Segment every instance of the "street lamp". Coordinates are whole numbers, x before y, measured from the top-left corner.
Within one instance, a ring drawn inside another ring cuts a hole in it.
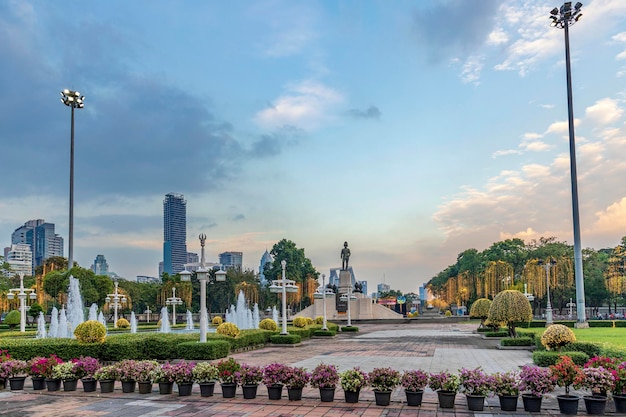
[[[555,260],[551,258],[549,262],[545,262],[542,260],[538,260],[537,264],[543,266],[546,271],[547,298],[546,311],[546,326],[553,324],[552,309],[551,301],[550,296],[550,291],[549,274],[550,268],[556,264]]]
[[[196,270],[196,275],[200,283],[200,342],[204,344],[207,340],[207,325],[206,296],[207,298],[206,289],[206,285],[208,277],[208,272],[205,268],[205,247],[206,235],[202,233],[199,236],[201,247],[201,258],[200,267]]]
[[[118,288],[118,282],[116,279],[114,282],[114,293],[106,295],[105,302],[108,303],[112,302],[114,310],[114,328],[117,328],[118,314],[118,308],[120,308],[122,303],[126,303],[127,299],[124,295],[119,293]]]
[[[357,299],[356,298],[356,297],[351,294],[352,287],[352,283],[348,286],[348,290],[347,294],[344,294],[340,296],[340,300],[343,301],[347,300],[347,327],[351,327],[352,326],[351,321],[351,311],[350,306],[351,302],[349,301]]]
[[[25,332],[26,320],[26,311],[30,309],[30,307],[26,305],[26,297],[30,298],[31,300],[35,300],[37,295],[36,296],[35,290],[29,288],[25,288],[23,283],[24,273],[20,271],[19,275],[20,279],[20,288],[11,288],[7,294],[7,299],[13,300],[16,294],[20,302],[20,332]]]
[[[577,178],[574,124],[572,93],[572,88],[569,41],[569,27],[577,22],[582,17],[581,8],[583,3],[577,2],[572,9],[572,1],[563,4],[560,9],[555,8],[550,11],[551,26],[564,29],[566,68],[568,113],[569,141],[573,219],[574,251],[575,282],[576,290],[577,326],[587,327],[581,324],[586,322],[584,284],[581,240],[580,231]]]
[[[282,328],[281,335],[287,335],[287,323],[286,300],[286,292],[297,292],[298,288],[294,280],[287,280],[285,275],[286,261],[282,259],[281,263],[282,273],[282,280],[273,280],[271,285],[269,286],[270,292],[276,293],[281,292],[282,294]]]
[[[149,306],[146,306],[146,311],[145,309],[144,314],[146,314],[146,323],[149,323],[150,321],[150,313],[151,315],[152,311]]]
[[[322,330],[326,331],[328,330],[327,325],[326,301],[326,291],[325,278],[325,274],[322,274],[322,279],[323,299],[323,325]]]
[[[85,97],[81,96],[79,92],[67,89],[64,89],[61,93],[61,101],[67,106],[71,107],[71,135],[70,158],[70,178],[69,201],[69,222],[68,245],[68,271],[70,271],[73,266],[73,216],[74,194],[74,108],[84,108],[84,101]]]
[[[180,297],[176,297],[176,287],[172,287],[172,297],[167,298],[166,303],[167,306],[171,305],[173,310],[172,311],[172,325],[176,325],[176,305],[182,305],[183,303],[182,299]]]

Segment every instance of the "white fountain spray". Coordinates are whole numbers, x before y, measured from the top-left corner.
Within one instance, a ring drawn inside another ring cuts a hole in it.
[[[68,323],[67,318],[66,311],[64,307],[62,307],[59,314],[59,323],[57,335],[58,338],[67,338],[69,333],[68,330]]]
[[[104,325],[105,329],[107,329],[107,324],[106,320],[102,311],[100,311],[98,315],[98,316],[97,320]]]
[[[98,307],[96,303],[93,303],[90,307],[88,316],[88,320],[92,320],[97,321],[98,319]]]
[[[194,329],[193,316],[190,310],[187,310],[186,315],[186,330],[192,330]]]
[[[131,311],[130,324],[131,325],[130,330],[131,333],[136,333],[137,331],[137,319],[135,314],[134,311]]]
[[[273,306],[272,309],[272,317],[273,321],[279,324],[279,316],[278,311],[276,308],[276,306]]]
[[[237,301],[237,306],[231,305],[230,307],[226,312],[226,321],[236,324],[239,329],[254,329],[258,328],[258,305],[254,304],[254,310],[256,310],[257,319],[255,320],[254,314],[247,306],[247,302],[243,291],[240,291]]]
[[[46,330],[46,325],[45,318],[43,312],[40,312],[38,317],[37,324],[37,329],[36,338],[38,339],[45,338],[47,337]]]
[[[67,317],[67,324],[68,328],[66,337],[70,338],[74,338],[73,330],[80,324],[84,322],[84,307],[80,291],[79,280],[70,275],[70,282],[68,292]]]
[[[53,338],[57,338],[58,336],[59,322],[59,313],[57,308],[53,307],[51,311],[51,316],[49,330],[48,337]]]
[[[168,316],[169,316],[169,313],[167,307],[163,306],[161,310],[161,321],[160,332],[163,333],[168,333],[172,330],[171,329]]]

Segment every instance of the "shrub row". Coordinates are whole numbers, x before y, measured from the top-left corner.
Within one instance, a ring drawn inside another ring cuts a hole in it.
[[[327,330],[315,330],[313,333],[314,336],[329,337],[331,337],[336,335],[336,333],[335,331]]]
[[[574,363],[580,366],[582,366],[589,360],[589,356],[583,352],[566,352],[544,351],[534,351],[532,357],[535,364],[542,367],[546,367],[551,365],[555,365],[560,356],[567,356],[571,357]]]
[[[626,320],[590,320],[588,321],[589,327],[626,327]]]
[[[519,337],[515,338],[505,338],[500,341],[501,346],[532,346],[533,344],[533,339],[529,337]]]
[[[342,326],[341,328],[341,332],[357,332],[359,331],[358,327],[354,326]]]
[[[499,331],[493,332],[487,332],[483,335],[486,337],[505,337],[509,336],[509,335],[508,331]]]
[[[536,339],[536,333],[532,331],[517,330],[517,333],[518,337],[526,337],[530,338],[532,342],[531,344],[534,344]]]
[[[591,342],[585,342],[577,341],[566,345],[563,349],[563,351],[572,352],[583,352],[587,354],[590,358],[601,355],[601,346],[595,343]]]
[[[276,344],[297,344],[301,342],[301,338],[300,335],[296,334],[292,334],[282,335],[278,334],[276,335],[272,335],[270,338],[271,343]]]

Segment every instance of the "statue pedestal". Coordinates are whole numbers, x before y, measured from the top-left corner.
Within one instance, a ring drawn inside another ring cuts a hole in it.
[[[338,291],[340,295],[342,294],[346,294],[348,293],[348,289],[351,287],[352,283],[352,278],[351,274],[349,270],[340,270],[339,277],[339,284]]]

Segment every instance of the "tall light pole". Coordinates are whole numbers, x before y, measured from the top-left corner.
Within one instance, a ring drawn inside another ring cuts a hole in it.
[[[114,293],[106,295],[105,302],[108,303],[112,302],[114,309],[114,328],[117,328],[118,314],[118,308],[121,307],[121,303],[126,303],[127,301],[126,297],[119,293],[118,288],[118,282],[116,279],[114,282]]]
[[[32,300],[36,299],[36,292],[32,289],[25,289],[23,283],[24,273],[20,271],[19,275],[20,279],[20,288],[11,288],[7,294],[7,299],[12,300],[16,294],[20,302],[20,332],[24,333],[26,324],[26,311],[30,309],[30,307],[26,305],[26,298],[28,297]]]
[[[206,296],[207,298],[206,289],[206,285],[208,277],[208,272],[205,268],[205,247],[206,235],[202,233],[199,236],[201,247],[201,259],[200,266],[196,272],[196,275],[200,283],[200,342],[204,344],[207,340],[207,325]]]
[[[63,103],[71,108],[71,133],[70,156],[70,173],[69,196],[69,221],[68,244],[68,271],[71,271],[73,264],[73,217],[74,195],[74,108],[84,108],[84,101],[85,97],[81,96],[79,92],[67,89],[64,89],[61,93],[61,100]]]
[[[550,296],[550,287],[549,276],[550,268],[556,264],[556,262],[553,258],[548,262],[544,262],[543,260],[539,260],[536,264],[543,266],[546,272],[546,285],[547,293],[546,316],[546,326],[553,325],[553,317],[552,312],[553,314]]]
[[[325,278],[325,274],[322,274],[322,279],[323,299],[323,325],[322,330],[328,331],[327,324],[326,303],[326,291]]]
[[[579,214],[576,160],[573,106],[569,38],[569,27],[578,21],[582,15],[581,11],[582,3],[578,2],[572,8],[572,1],[563,4],[560,9],[555,8],[550,11],[553,27],[564,29],[567,90],[569,141],[573,219],[574,250],[575,283],[576,289],[577,327],[587,327],[586,321],[584,283]]]
[[[172,287],[172,297],[167,298],[166,303],[167,306],[171,305],[173,310],[172,311],[172,326],[176,325],[176,305],[182,305],[183,301],[180,297],[176,297],[176,287]]]
[[[287,328],[287,323],[286,300],[286,274],[285,276],[286,261],[282,259],[281,263],[282,273],[282,328],[281,335],[288,335]]]

